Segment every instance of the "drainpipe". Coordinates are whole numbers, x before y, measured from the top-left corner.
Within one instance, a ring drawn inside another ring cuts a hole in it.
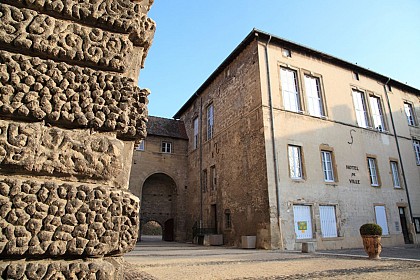
[[[203,135],[202,126],[202,98],[200,97],[199,117],[199,141],[198,145],[199,149],[199,168],[200,192],[200,214],[199,229],[203,228],[203,187],[202,162],[202,133]],[[199,97],[197,94],[196,92],[197,97]]]
[[[283,241],[281,223],[280,216],[281,218],[280,211],[280,207],[281,203],[280,198],[279,183],[278,164],[276,147],[275,138],[275,131],[274,118],[272,98],[271,85],[270,75],[269,60],[269,56],[268,47],[272,37],[271,34],[265,46],[266,71],[267,77],[267,82],[269,102],[270,114],[270,120],[271,118],[270,125],[271,135],[273,155],[274,168],[275,182],[276,193],[277,203],[277,214],[279,230],[280,248],[283,249]]]
[[[405,188],[408,204],[410,215],[411,228],[413,231],[414,227],[414,221],[413,217],[411,203],[408,188],[407,179],[406,181],[405,171],[401,154],[399,142],[395,125],[393,116],[390,102],[387,89],[387,86],[390,81],[390,78],[388,78],[387,82],[383,85],[384,91],[386,97],[388,108],[390,112],[390,117],[395,139],[398,156],[401,167],[401,171]],[[416,232],[412,232],[413,237],[413,241],[417,244],[416,236]]]

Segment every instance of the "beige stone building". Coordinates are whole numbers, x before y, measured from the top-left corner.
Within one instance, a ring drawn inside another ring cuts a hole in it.
[[[362,243],[358,230],[361,225],[368,222],[376,222],[383,227],[383,246],[417,242],[420,230],[420,128],[416,113],[419,109],[419,90],[372,71],[320,52],[254,29],[191,97],[174,116],[173,124],[184,124],[186,136],[180,128],[182,138],[155,134],[151,129],[144,145],[155,152],[135,153],[134,158],[147,157],[148,166],[133,165],[130,187],[134,193],[140,196],[143,187],[142,205],[149,203],[144,195],[146,181],[154,174],[167,174],[173,179],[174,208],[175,240],[192,240],[200,227],[223,236],[223,244],[241,246],[241,236],[256,236],[256,248],[300,249],[302,242],[314,242],[318,249],[361,247]],[[173,142],[171,152],[164,151],[163,142]]]

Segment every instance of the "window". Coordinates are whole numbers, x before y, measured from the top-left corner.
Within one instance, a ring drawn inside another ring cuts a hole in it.
[[[212,191],[216,189],[216,171],[215,166],[211,166],[210,169],[210,175],[211,183],[210,181],[211,187],[211,189]]]
[[[214,117],[214,111],[213,104],[210,104],[207,108],[207,140],[209,140],[213,137],[213,133]]]
[[[376,159],[374,158],[368,157],[367,159],[369,172],[370,178],[371,186],[379,186],[379,180],[378,173],[376,165]]]
[[[337,230],[337,226],[336,215],[335,206],[321,206],[319,207],[320,211],[320,215],[321,229],[322,237],[327,238],[333,238],[338,236]]]
[[[136,147],[134,148],[138,151],[144,151],[145,149],[144,140],[140,140]]]
[[[231,220],[231,211],[228,209],[226,209],[225,212],[225,229],[231,229],[232,225]]]
[[[411,126],[415,126],[416,124],[414,113],[413,107],[411,103],[405,102],[404,103],[404,108],[407,118],[408,124]]]
[[[355,80],[359,80],[360,78],[359,79],[359,74],[357,72],[353,72],[353,79]]]
[[[375,96],[371,96],[369,97],[371,110],[373,123],[374,128],[378,130],[379,131],[385,131],[385,124],[384,120],[382,107],[380,98]]]
[[[305,88],[306,92],[308,109],[308,113],[311,115],[319,117],[324,116],[324,113],[321,93],[320,82],[319,78],[310,76],[306,74],[304,78],[305,82]]]
[[[416,161],[417,165],[420,165],[420,141],[416,140],[413,140],[413,144],[416,158]]]
[[[385,206],[375,206],[374,209],[375,209],[376,223],[377,224],[382,227],[382,235],[389,235],[388,225],[387,222]]]
[[[302,165],[301,148],[302,147],[291,145],[288,146],[289,165],[290,173],[290,177],[293,179],[303,179]]]
[[[207,181],[207,169],[204,169],[202,173],[202,186],[203,192],[207,192],[208,187],[207,184],[208,186]]]
[[[312,224],[311,213],[311,206],[305,205],[294,205],[293,207],[294,219],[294,225],[296,237],[298,239],[309,239],[313,238]]]
[[[324,181],[327,182],[333,182],[335,181],[334,174],[332,158],[332,152],[330,151],[321,151],[322,163],[323,170],[324,174]]]
[[[392,176],[394,188],[401,188],[399,173],[398,163],[395,161],[391,161],[390,163]]]
[[[415,228],[416,233],[420,233],[420,218],[418,217],[414,217],[413,220],[414,220]]]
[[[291,57],[291,50],[289,49],[282,49],[282,55],[285,57]]]
[[[161,152],[164,153],[172,153],[172,143],[170,142],[162,142],[161,148]]]
[[[199,130],[198,123],[198,118],[196,117],[193,121],[193,128],[194,134],[193,143],[193,147],[195,150],[198,146],[198,134]]]
[[[293,70],[282,67],[280,72],[281,84],[282,88],[283,104],[285,109],[290,111],[299,112],[301,111],[299,98],[298,87],[297,76],[297,72]]]
[[[364,92],[359,91],[357,90],[353,90],[353,99],[356,113],[356,117],[357,123],[359,126],[364,128],[368,127],[368,117],[366,108],[366,104]]]

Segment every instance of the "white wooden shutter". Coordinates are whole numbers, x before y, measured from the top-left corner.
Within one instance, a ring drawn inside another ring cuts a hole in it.
[[[309,239],[313,238],[312,227],[311,214],[311,210],[310,206],[304,205],[295,205],[293,206],[294,216],[294,226],[297,240],[298,239]]]
[[[337,237],[337,226],[335,208],[334,206],[320,206],[320,215],[321,227],[322,237],[327,238]]]
[[[389,235],[388,227],[387,222],[385,206],[375,206],[376,223],[380,226],[382,227],[382,235]]]

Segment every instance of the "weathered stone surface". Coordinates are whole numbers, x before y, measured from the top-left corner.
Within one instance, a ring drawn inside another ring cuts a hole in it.
[[[98,186],[70,184],[60,184],[53,182],[41,182],[30,179],[20,179],[0,177],[0,256],[16,257],[83,256],[99,256],[125,253],[133,249],[137,240],[139,223],[138,215],[139,207],[139,200],[129,192]]]
[[[100,259],[95,260],[89,259],[91,260],[71,260],[67,261],[63,260],[37,261],[8,261],[0,262],[0,279],[13,279],[17,280],[24,279],[32,280],[63,279],[85,279],[108,280],[116,279],[116,268],[110,263]]]
[[[59,176],[75,176],[81,178],[106,179],[112,179],[116,177],[123,167],[123,157],[122,153],[124,146],[123,142],[114,138],[105,135],[97,134],[92,134],[87,130],[79,131],[48,127],[44,126],[40,123],[23,123],[0,120],[0,170],[21,170]]]
[[[146,15],[154,1],[152,0],[98,0],[94,1],[84,0],[3,0],[3,2],[23,8],[27,8],[58,17],[66,18],[75,21],[79,21],[89,25],[111,30],[115,32],[128,33],[133,33],[137,39],[141,39],[143,41],[148,38],[152,38],[155,27],[155,23],[150,19]]]
[[[44,60],[4,51],[0,51],[0,116],[15,117],[31,121],[36,120],[68,127],[82,128],[86,127],[101,131],[116,131],[119,138],[126,139],[135,137],[144,138],[146,133],[147,101],[148,90],[140,90],[131,79],[76,66],[71,66],[65,63],[56,63],[51,60]]]
[[[44,14],[40,14],[36,11],[23,8],[18,8],[5,4],[0,4],[0,43],[7,45],[11,48],[43,56],[47,55],[61,61],[73,61],[77,63],[96,68],[122,72],[127,68],[127,58],[133,50],[133,45],[126,35],[113,33],[96,28],[91,28],[75,23],[53,18]]]

